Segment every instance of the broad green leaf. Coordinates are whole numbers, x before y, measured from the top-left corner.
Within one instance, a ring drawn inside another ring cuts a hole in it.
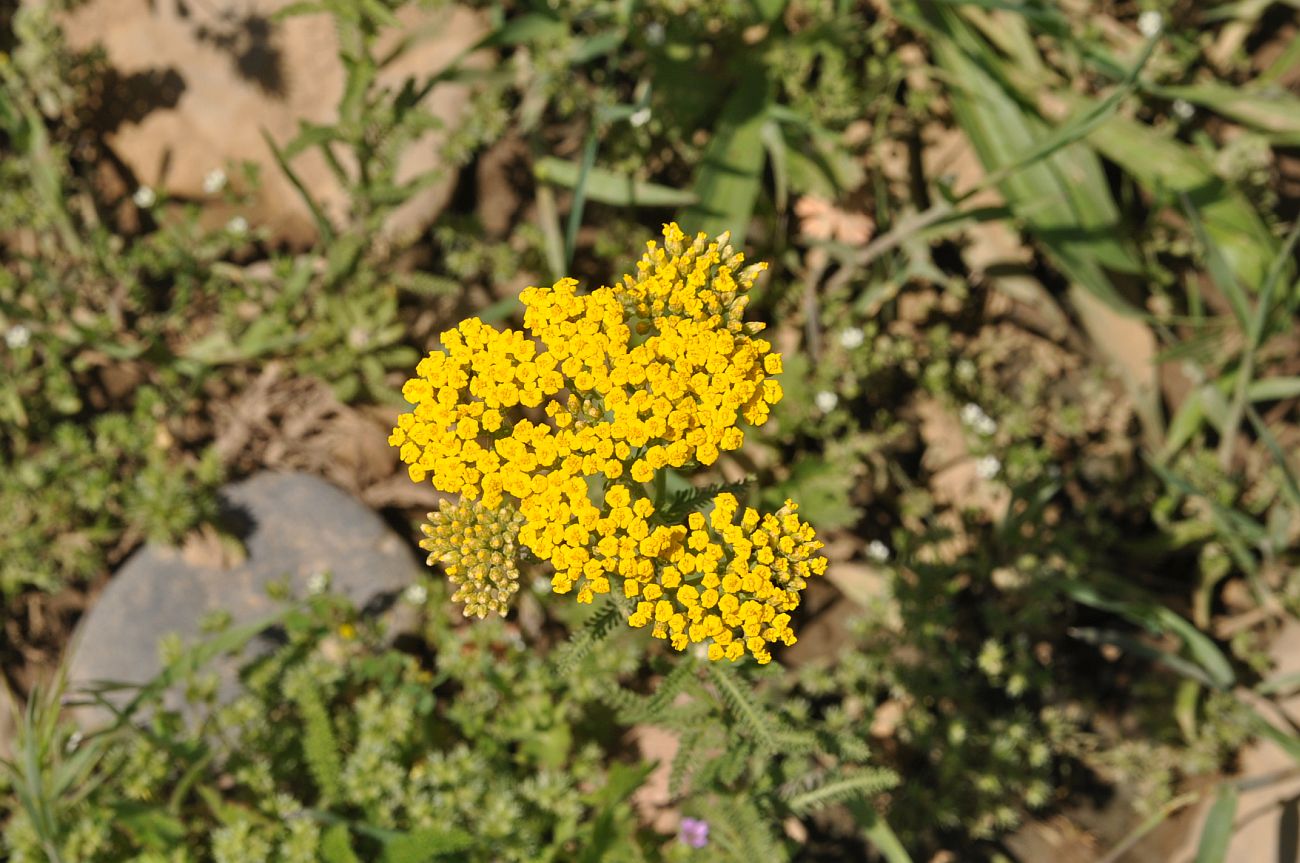
[[[569,59],[572,64],[579,65],[614,52],[622,45],[626,38],[626,33],[621,29],[614,29],[585,38],[575,39],[571,49]]]
[[[156,851],[170,850],[183,842],[186,836],[186,829],[182,822],[157,806],[129,801],[115,801],[110,803],[115,827],[126,832],[145,848]]]
[[[620,174],[606,168],[591,168],[586,179],[586,195],[591,200],[620,207],[687,207],[695,202],[695,196],[690,192],[637,179],[628,174]],[[539,181],[569,188],[575,187],[582,165],[548,156],[533,165],[533,174]]]
[[[1180,195],[1185,195],[1199,214],[1207,235],[1214,241],[1233,273],[1248,290],[1257,291],[1277,250],[1277,241],[1250,203],[1235,190],[1222,181],[1201,155],[1189,147],[1140,122],[1120,116],[1111,116],[1088,135],[1086,140],[1108,159],[1116,163],[1152,195],[1171,204]],[[1075,107],[1089,104],[1085,98],[1073,97]]]
[[[1231,86],[1216,81],[1185,86],[1149,87],[1149,91],[1162,98],[1185,100],[1266,134],[1273,143],[1285,145],[1300,145],[1300,99],[1280,87],[1262,90]]]
[[[922,5],[922,11],[935,30],[931,44],[936,61],[952,83],[949,90],[955,116],[985,167],[990,173],[1015,166],[998,185],[1016,215],[1041,242],[1055,263],[1069,278],[1117,310],[1131,315],[1135,312],[1116,290],[1107,271],[1135,273],[1142,267],[1123,235],[1118,211],[1111,197],[1097,156],[1081,144],[1068,143],[1044,154],[1040,149],[1053,131],[1037,114],[1024,107],[1008,86],[1002,58],[959,18],[941,7]]]
[[[1268,739],[1277,745],[1295,761],[1300,764],[1300,739],[1295,734],[1282,731],[1263,717],[1253,705],[1245,704],[1251,724],[1258,736]]]
[[[552,39],[568,31],[568,26],[561,20],[552,16],[534,12],[530,12],[511,19],[499,27],[481,42],[485,47],[518,45],[530,42]]]
[[[787,5],[787,0],[750,0],[755,9],[762,21],[769,23],[776,21],[784,12]]]
[[[1168,424],[1164,442],[1159,454],[1159,461],[1166,463],[1186,445],[1200,428],[1205,418],[1204,402],[1201,392],[1199,389],[1192,391],[1183,401]]]
[[[705,153],[694,184],[696,202],[685,210],[680,219],[688,232],[702,231],[713,237],[730,230],[732,243],[737,247],[742,246],[760,192],[764,162],[762,130],[771,93],[770,86],[761,68],[756,66],[739,71],[740,84],[725,104]]]
[[[443,857],[459,854],[474,845],[473,837],[461,830],[450,828],[446,830],[429,829],[400,834],[390,834],[382,839],[384,846],[379,863],[423,863]]]
[[[789,476],[781,482],[764,489],[762,495],[765,505],[776,508],[789,497],[800,501],[800,513],[823,529],[831,530],[850,526],[861,517],[863,511],[852,503],[852,490],[856,482],[852,463],[846,464],[846,456],[833,452],[826,454],[808,454],[801,457],[791,465]]]
[[[360,859],[356,855],[351,847],[349,830],[344,823],[336,823],[326,830],[322,836],[320,847],[320,857],[323,863],[360,863]]]
[[[605,785],[593,795],[593,801],[604,807],[614,806],[625,801],[643,785],[655,768],[654,764],[612,764]]]

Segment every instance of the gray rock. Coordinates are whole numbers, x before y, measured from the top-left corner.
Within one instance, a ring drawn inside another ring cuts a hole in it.
[[[70,689],[74,691],[96,681],[147,682],[162,670],[158,647],[161,637],[176,632],[189,646],[202,638],[202,620],[212,612],[228,611],[234,624],[254,621],[283,607],[267,595],[268,585],[286,578],[293,596],[304,596],[323,575],[329,575],[331,591],[347,596],[360,608],[376,612],[419,576],[422,568],[403,541],[371,510],[346,493],[314,475],[265,472],[224,490],[221,496],[229,518],[241,528],[248,558],[235,566],[222,567],[218,561],[201,562],[184,550],[147,543],[116,574],[78,627],[69,670]],[[233,691],[236,661],[219,661],[223,694]],[[265,649],[268,642],[250,645],[251,650]]]

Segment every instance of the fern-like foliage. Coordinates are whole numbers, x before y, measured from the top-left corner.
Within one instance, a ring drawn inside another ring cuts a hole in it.
[[[620,721],[631,725],[642,724],[673,726],[683,717],[682,705],[675,704],[678,697],[697,677],[697,664],[689,657],[683,657],[663,679],[653,694],[643,696],[617,686],[602,695],[602,699],[617,711]]]
[[[871,760],[873,754],[870,745],[860,737],[848,734],[836,734],[824,728],[817,728],[813,733],[815,741],[814,750],[832,755],[839,761],[843,763],[864,763]]]
[[[739,679],[734,671],[720,663],[710,663],[709,670],[717,691],[738,725],[762,753],[773,753],[779,750],[781,742],[781,734],[789,731],[783,721],[773,716],[758,702],[752,690]]]
[[[739,495],[743,491],[753,482],[753,478],[747,478],[733,482],[716,483],[701,487],[694,487],[681,490],[670,495],[663,505],[658,508],[656,518],[664,524],[673,524],[681,522],[689,513],[699,511],[717,495],[725,492]]]
[[[688,729],[680,734],[678,741],[678,749],[672,761],[669,784],[670,795],[678,796],[684,792],[702,761],[705,747],[706,734],[700,729]]]
[[[891,771],[881,768],[866,768],[860,767],[846,770],[814,771],[784,786],[780,795],[795,814],[803,814],[848,801],[855,798],[868,798],[894,787],[899,783],[899,777]]]
[[[711,859],[720,863],[779,863],[789,860],[789,854],[783,841],[772,833],[776,823],[746,795],[726,798],[715,798],[703,807],[701,813],[707,817],[710,825],[710,843]]]
[[[621,607],[614,597],[608,595],[603,605],[577,630],[572,634],[568,643],[556,651],[556,667],[562,676],[573,673],[592,650],[610,635],[625,616]]]
[[[327,803],[337,798],[341,789],[342,760],[330,715],[318,691],[309,681],[300,679],[286,686],[286,693],[294,702],[304,723],[302,742],[304,757],[309,771],[320,793],[322,801]]]

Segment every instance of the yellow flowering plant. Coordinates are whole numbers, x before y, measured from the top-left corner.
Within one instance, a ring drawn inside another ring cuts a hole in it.
[[[414,408],[401,415],[389,439],[416,482],[430,480],[439,491],[460,496],[423,526],[430,564],[443,564],[469,614],[504,613],[518,585],[517,553],[524,549],[553,568],[552,589],[586,603],[615,589],[627,598],[626,621],[681,650],[700,643],[710,659],[771,661],[770,644],[794,644],[790,620],[809,578],[823,573],[827,564],[811,526],[801,519],[792,500],[775,513],[761,514],[723,491],[681,521],[665,500],[667,471],[688,473],[707,467],[745,442],[742,424],[760,426],[781,397],[781,357],[760,334],[765,325],[743,320],[749,291],[765,264],[745,266],[743,255],[730,248],[727,236],[688,238],[676,224],[669,224],[622,283],[581,294],[573,278],[523,291],[524,330],[496,329],[473,317],[440,335],[442,347],[423,358],[402,393]]]

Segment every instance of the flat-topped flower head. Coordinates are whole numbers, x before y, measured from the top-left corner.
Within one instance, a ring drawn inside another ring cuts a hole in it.
[[[784,529],[788,515],[764,516],[760,525],[768,547],[790,546],[791,550],[755,552],[751,524],[730,531],[664,522],[651,487],[664,470],[689,471],[712,464],[745,441],[742,425],[760,426],[781,397],[781,358],[759,334],[763,325],[743,322],[748,293],[763,265],[748,266],[723,238],[687,237],[672,223],[620,284],[582,293],[573,278],[523,290],[524,330],[498,330],[473,317],[440,336],[442,347],[422,360],[402,391],[414,408],[401,416],[389,439],[416,482],[431,480],[437,489],[477,504],[473,518],[498,509],[518,515],[518,544],[552,566],[552,590],[586,603],[620,585],[624,596],[638,598],[629,623],[646,626],[677,648],[708,640],[710,657],[736,659],[747,652],[767,662],[766,644],[794,642],[787,623],[808,575],[821,573],[810,557],[817,546],[807,525]],[[717,595],[731,597],[718,612],[701,600],[729,573],[743,586]],[[720,495],[713,511],[730,506]],[[473,608],[501,610],[482,601]]]

